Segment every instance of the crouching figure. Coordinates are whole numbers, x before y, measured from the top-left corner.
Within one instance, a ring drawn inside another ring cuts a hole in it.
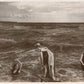
[[[14,62],[12,70],[12,74],[15,75],[19,74],[20,73],[22,68],[22,64],[19,59],[15,59]]]

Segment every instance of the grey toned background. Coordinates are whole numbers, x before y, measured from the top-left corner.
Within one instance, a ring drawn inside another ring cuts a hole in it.
[[[79,82],[84,81],[84,72],[81,67],[80,60],[81,53],[84,52],[84,6],[84,2],[57,2],[54,0],[45,0],[45,2],[43,2],[43,0],[38,1],[38,0],[29,0],[26,2],[0,2],[0,82],[3,81],[12,82],[10,81],[16,82],[14,81],[25,82],[41,82],[41,79],[44,73],[41,69],[40,59],[39,61],[40,53],[37,51],[36,53],[35,48],[37,47],[33,46],[38,42],[39,42],[44,46],[48,47],[54,54],[55,60],[55,77],[61,82],[66,82],[64,81],[71,82]],[[11,72],[14,63],[14,59],[17,59],[15,58],[19,58],[23,65],[21,72],[21,73],[16,76],[12,75],[12,70]],[[48,82],[52,81],[49,78]]]

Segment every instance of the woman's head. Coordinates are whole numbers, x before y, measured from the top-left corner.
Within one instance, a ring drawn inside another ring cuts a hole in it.
[[[41,45],[40,43],[36,43],[35,45],[37,48],[42,46]]]

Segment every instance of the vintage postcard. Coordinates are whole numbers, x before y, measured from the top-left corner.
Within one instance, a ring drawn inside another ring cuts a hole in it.
[[[72,0],[66,1],[58,0],[60,1],[54,0],[44,0],[46,1],[40,0],[20,0],[18,1],[0,1],[0,82],[83,82],[84,80],[84,1],[78,1]]]

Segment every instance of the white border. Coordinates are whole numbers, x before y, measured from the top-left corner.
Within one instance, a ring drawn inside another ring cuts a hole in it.
[[[10,84],[18,84],[16,83],[21,84],[84,84],[84,82],[0,82],[0,84],[5,84],[3,83]]]
[[[0,2],[20,2],[20,1],[24,2],[25,1],[25,2],[32,1],[50,1],[63,2],[80,2],[84,1],[84,0],[4,0],[0,0]],[[10,84],[18,84],[16,83],[21,84],[36,84],[34,83],[38,84],[36,83],[41,84],[41,83],[48,84],[48,83],[53,84],[51,83],[53,82],[6,82],[4,81],[5,82],[0,82],[0,84],[5,84],[3,83]],[[84,82],[54,82],[53,83],[57,84],[84,84]]]
[[[27,1],[25,2],[32,1],[49,1],[53,2],[54,1],[59,2],[63,1],[63,2],[67,1],[65,2],[77,2],[84,1],[84,0],[0,0],[0,2],[4,2],[2,1],[7,2],[14,1],[12,2],[16,1],[14,2],[23,1],[21,2]]]

